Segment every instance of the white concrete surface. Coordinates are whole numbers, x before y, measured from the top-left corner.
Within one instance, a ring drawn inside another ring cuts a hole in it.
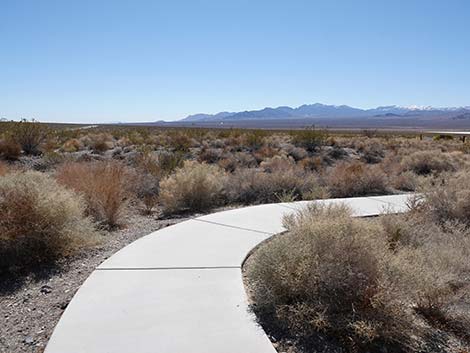
[[[463,136],[470,135],[470,131],[427,131],[424,133],[431,134],[435,134],[450,135],[454,135]]]
[[[46,348],[45,353],[276,353],[275,349],[249,313],[241,276],[241,265],[248,252],[260,242],[284,230],[282,223],[283,216],[300,209],[310,202],[333,203],[346,203],[351,207],[354,216],[371,216],[386,212],[404,212],[409,195],[388,196],[327,200],[263,205],[220,212],[200,217],[165,228],[141,238],[118,252],[98,267],[81,287],[63,314]]]
[[[189,220],[163,229],[141,238],[118,252],[100,265],[98,269],[141,268],[187,268],[240,266],[246,254],[258,243],[270,236],[271,234],[249,231],[211,223],[194,220]]]
[[[47,347],[46,353],[116,353],[120,352],[133,353],[206,353],[210,352],[225,353],[252,353],[275,352],[268,338],[246,310],[246,302],[240,268],[231,269],[187,270],[161,270],[117,271],[97,270],[89,278],[75,296],[58,325]]]
[[[360,217],[375,216],[384,213],[399,213],[407,210],[407,202],[410,196],[409,194],[404,194],[400,195],[379,196],[369,197],[342,198],[312,201],[304,201],[278,204],[296,210],[300,210],[308,204],[313,202],[328,205],[337,204],[339,203],[347,205],[351,208],[352,215]]]

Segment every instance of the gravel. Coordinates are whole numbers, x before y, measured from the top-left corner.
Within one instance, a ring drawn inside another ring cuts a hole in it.
[[[49,338],[60,317],[75,293],[92,271],[102,262],[123,247],[140,237],[162,228],[182,221],[187,218],[178,218],[161,220],[154,217],[135,214],[128,217],[126,228],[106,233],[102,242],[97,248],[87,249],[76,255],[65,259],[52,268],[42,269],[36,273],[12,278],[0,278],[0,353],[12,353],[21,352],[36,353],[43,352]]]

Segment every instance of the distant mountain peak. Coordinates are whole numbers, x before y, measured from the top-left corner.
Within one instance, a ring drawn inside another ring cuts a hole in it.
[[[294,108],[287,106],[279,106],[275,108],[267,107],[257,110],[234,112],[222,112],[215,114],[197,114],[191,115],[181,120],[186,122],[209,121],[226,121],[249,120],[267,120],[305,118],[337,118],[360,117],[375,117],[379,116],[388,117],[412,115],[421,114],[434,114],[454,112],[470,111],[470,106],[437,108],[430,106],[420,106],[414,105],[408,106],[388,105],[370,109],[365,109],[357,108],[346,105],[329,105],[316,102],[312,104],[304,104]]]

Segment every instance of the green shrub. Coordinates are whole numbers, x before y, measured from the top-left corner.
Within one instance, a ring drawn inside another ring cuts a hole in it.
[[[303,130],[297,131],[291,133],[292,137],[292,142],[295,146],[304,148],[310,152],[314,152],[318,148],[324,145],[326,141],[327,137],[326,133],[322,131],[314,129],[307,129]]]
[[[35,155],[40,154],[39,146],[46,140],[49,133],[49,128],[45,125],[33,120],[31,121],[23,120],[19,122],[9,122],[8,131],[8,135],[11,140],[21,146],[21,148],[25,154],[31,155]]]
[[[81,197],[59,185],[51,178],[39,172],[30,172],[20,173],[14,172],[0,177],[0,271],[19,266],[33,265],[41,262],[52,261],[96,240],[96,233],[92,223],[85,215],[85,203]]]

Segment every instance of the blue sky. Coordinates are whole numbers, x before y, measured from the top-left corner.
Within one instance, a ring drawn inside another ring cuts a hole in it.
[[[470,1],[360,0],[349,1],[245,0],[168,1],[70,0],[0,0],[0,117],[13,119],[24,117],[47,121],[92,122],[173,120],[192,113],[247,110],[280,105],[296,106],[306,103],[346,104],[364,108],[387,104],[449,106],[470,105],[470,29],[467,22],[470,17]]]

